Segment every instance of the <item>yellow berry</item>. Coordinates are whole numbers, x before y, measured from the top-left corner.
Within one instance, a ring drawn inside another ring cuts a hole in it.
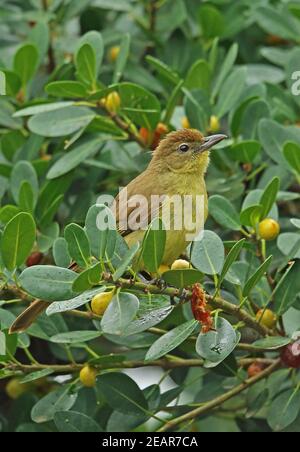
[[[112,300],[114,295],[114,291],[110,292],[107,292],[101,293],[95,296],[92,300],[91,304],[91,308],[94,314],[101,316],[104,314],[109,305]]]
[[[110,93],[106,98],[105,104],[108,111],[112,113],[116,113],[120,109],[121,103],[121,99],[119,94],[115,91],[114,91]]]
[[[189,120],[187,117],[183,117],[181,121],[182,127],[185,129],[190,129],[191,127]]]
[[[83,386],[90,388],[91,388],[95,387],[96,383],[97,374],[97,370],[94,368],[88,365],[84,367],[83,367],[81,371],[80,372],[80,380]]]
[[[119,55],[120,51],[120,47],[119,46],[116,46],[112,47],[109,51],[109,59],[111,62],[115,62],[117,59]]]
[[[157,272],[159,275],[163,275],[165,273],[170,270],[170,267],[166,265],[162,264],[162,266],[161,264]]]
[[[21,384],[19,379],[17,378],[12,378],[7,384],[5,389],[6,393],[11,399],[15,400],[19,398],[29,390],[29,386],[25,384]]]
[[[259,224],[259,236],[263,239],[268,241],[275,240],[278,236],[280,232],[280,225],[275,220],[268,218],[270,219],[266,219]]]
[[[274,329],[274,328],[276,325],[277,321],[277,317],[275,313],[272,310],[268,309],[264,310],[262,309],[257,312],[256,317],[257,322],[258,322],[262,325],[270,329]]]
[[[171,270],[180,270],[189,269],[191,268],[191,264],[188,261],[181,259],[177,260],[172,264]]]
[[[218,117],[213,115],[210,119],[210,127],[209,127],[211,132],[218,132],[220,129],[220,122],[218,118]]]

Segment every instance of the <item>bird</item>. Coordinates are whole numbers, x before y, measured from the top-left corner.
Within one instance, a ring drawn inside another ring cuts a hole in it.
[[[182,199],[187,196],[191,198],[191,217],[187,226],[183,223],[183,227],[176,229],[174,224],[175,220],[174,211],[171,215],[170,229],[166,233],[166,243],[162,265],[170,266],[179,256],[183,254],[192,240],[190,236],[196,237],[201,230],[208,216],[208,196],[206,188],[205,178],[210,162],[210,151],[216,145],[228,137],[223,134],[219,134],[206,137],[199,131],[195,129],[182,129],[168,133],[161,141],[153,153],[152,158],[147,169],[132,181],[119,193],[114,202],[117,229],[130,247],[138,242],[142,242],[148,227],[153,218],[162,216],[162,206],[164,201],[153,211],[151,201],[152,197],[159,197],[167,203],[174,197],[178,196]],[[37,317],[47,308],[48,304],[40,300],[36,300],[17,318],[10,329],[10,333],[18,333],[23,332],[30,327]],[[137,218],[134,217],[137,206],[129,201],[137,197],[147,200],[147,206],[139,208]],[[196,204],[197,195],[204,200],[202,215],[197,217]],[[139,227],[130,228],[130,220],[138,218]],[[126,202],[124,195],[126,189]]]

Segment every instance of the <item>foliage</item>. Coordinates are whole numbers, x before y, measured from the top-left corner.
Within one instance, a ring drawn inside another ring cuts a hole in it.
[[[284,0],[220,1],[164,0],[8,0],[0,8],[1,51],[0,62],[0,294],[0,431],[142,431],[190,428],[194,431],[300,431],[299,373],[280,367],[279,351],[293,340],[300,327],[300,237],[299,233],[300,129],[300,96],[293,95],[294,73],[299,70],[300,2]],[[116,229],[101,234],[94,224],[98,213],[106,207],[96,204],[101,193],[116,195],[118,190],[146,168],[161,122],[170,130],[181,128],[183,119],[206,134],[211,133],[211,116],[218,117],[220,130],[230,136],[213,152],[207,180],[210,214],[203,240],[186,252],[194,268],[165,272],[165,284],[147,284],[134,274],[133,262],[140,250],[148,270],[155,273],[160,265],[165,241],[165,231],[150,227],[144,242],[130,250]],[[8,331],[18,314],[36,297],[49,304],[46,311],[26,333],[9,335]],[[213,318],[213,330],[206,332],[190,306],[196,282],[206,290],[198,307]],[[102,318],[92,313],[88,305],[96,293],[115,289],[114,298]],[[280,223],[281,232],[277,240],[265,243],[258,234],[258,224],[269,217]],[[99,372],[95,389],[83,388],[78,373],[87,363]],[[159,367],[163,376],[144,388],[141,370],[124,374],[123,370],[150,367]],[[257,311],[269,308],[279,317],[276,329],[270,332],[256,317]],[[17,400],[9,399],[4,387],[13,380],[20,389]],[[261,364],[261,372],[248,380],[246,370],[254,361]],[[170,376],[172,385],[165,391],[160,383]],[[77,269],[67,267],[75,260]]]

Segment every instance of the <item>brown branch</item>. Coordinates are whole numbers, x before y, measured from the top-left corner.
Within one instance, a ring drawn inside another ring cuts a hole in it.
[[[140,360],[132,361],[125,361],[117,363],[95,364],[94,366],[100,373],[102,370],[115,369],[132,369],[150,367],[159,367],[168,370],[187,367],[191,368],[198,367],[202,367],[205,362],[201,359],[182,359],[165,358],[153,361],[144,361]],[[2,367],[11,371],[20,371],[26,374],[43,370],[50,369],[59,374],[68,374],[77,373],[87,364],[68,364],[64,365],[44,364],[34,364],[28,365],[17,363],[10,363]],[[271,359],[240,359],[238,362],[240,367],[247,367],[255,361],[265,365],[269,365],[274,364],[275,361]]]
[[[137,134],[132,131],[131,128],[130,124],[126,123],[116,112],[112,112],[106,107],[105,103],[100,101],[97,104],[98,107],[104,110],[104,111],[117,126],[127,134],[130,140],[135,142],[144,149],[148,148],[144,140]]]
[[[238,395],[258,382],[272,374],[275,370],[279,368],[281,360],[276,360],[265,370],[256,376],[252,378],[247,380],[221,396],[216,398],[205,404],[183,415],[173,419],[168,422],[162,427],[157,432],[166,432],[170,430],[174,430],[177,426],[185,422],[191,421],[199,417],[220,406],[227,401],[234,397]]]
[[[272,335],[272,332],[259,323],[246,311],[220,297],[215,298],[207,294],[207,301],[214,307],[234,316],[236,318],[255,330],[262,336]],[[172,298],[180,298],[182,293],[179,289],[168,287],[163,289],[153,284],[147,284],[131,280],[121,279],[116,282],[113,279],[111,274],[104,274],[104,280],[110,284],[114,284],[122,288],[137,290],[146,293],[158,294],[170,296]],[[189,291],[185,295],[185,301],[190,301],[193,294]]]

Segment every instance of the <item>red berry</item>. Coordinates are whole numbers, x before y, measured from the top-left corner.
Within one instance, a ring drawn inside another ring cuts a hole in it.
[[[281,359],[284,364],[288,367],[297,369],[300,368],[300,341],[296,341],[296,342],[290,344],[283,349],[281,353]]]
[[[30,267],[38,265],[41,261],[43,257],[43,254],[40,252],[33,252],[28,258],[26,262],[27,267]]]

